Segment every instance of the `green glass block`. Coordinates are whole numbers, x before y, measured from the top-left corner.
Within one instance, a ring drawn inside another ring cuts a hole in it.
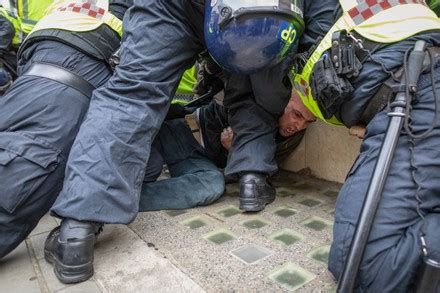
[[[241,213],[241,210],[234,206],[229,206],[227,207],[222,209],[218,211],[217,210],[217,215],[218,214],[223,217],[228,218]]]
[[[329,253],[330,247],[331,246],[325,246],[314,249],[312,252],[310,252],[307,256],[319,262],[321,262],[327,265]]]
[[[235,198],[239,197],[239,192],[235,192],[231,193],[225,195],[229,197],[234,197]]]
[[[263,227],[269,224],[270,223],[260,218],[254,218],[252,219],[246,220],[241,222],[240,224],[245,227],[249,229],[258,229]]]
[[[273,213],[281,217],[286,218],[294,215],[298,212],[294,209],[289,207],[279,207],[281,208],[276,209]]]
[[[299,190],[306,191],[315,191],[319,190],[319,188],[311,185],[307,183],[301,183],[295,186],[295,188]]]
[[[205,220],[200,217],[194,217],[181,222],[182,225],[186,226],[191,229],[197,229],[207,225],[208,224],[206,220]]]
[[[324,219],[317,217],[311,217],[300,223],[303,225],[316,231],[321,231],[327,228],[328,227],[332,224]]]
[[[331,190],[329,190],[325,192],[324,191],[324,195],[328,197],[337,197],[339,193],[339,191]]]
[[[163,212],[172,217],[174,217],[187,213],[187,211],[185,210],[166,210]]]
[[[322,202],[316,199],[311,198],[307,198],[299,202],[301,204],[309,207],[313,207],[318,205],[322,203]]]
[[[230,253],[235,256],[245,263],[248,264],[253,264],[271,255],[272,251],[268,250],[268,249],[251,244],[235,250]]]
[[[231,232],[221,229],[223,230],[218,230],[210,233],[204,236],[203,237],[203,238],[216,244],[219,245],[224,243],[235,239],[235,237]]]
[[[313,280],[316,276],[304,269],[297,265],[291,263],[287,263],[287,264],[273,271],[269,276],[269,278],[285,288],[293,291],[298,289],[302,287],[306,284]]]
[[[270,239],[281,242],[282,243],[288,246],[293,244],[303,239],[303,237],[301,234],[297,233],[296,232],[289,229],[285,229],[278,232],[277,232],[270,236]]]
[[[295,196],[295,192],[292,190],[284,187],[280,187],[276,189],[276,192],[277,196],[285,197],[288,196]]]
[[[226,185],[226,194],[238,193],[236,194],[238,194],[240,190],[238,184],[230,184]]]

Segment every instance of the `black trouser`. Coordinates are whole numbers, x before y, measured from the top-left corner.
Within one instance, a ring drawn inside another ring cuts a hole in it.
[[[14,83],[8,92],[0,98],[0,259],[16,247],[33,229],[43,215],[47,213],[61,189],[65,167],[69,151],[89,106],[89,98],[74,89],[54,81],[43,78],[30,76],[21,76]],[[61,66],[80,75],[96,87],[103,85],[110,76],[110,72],[105,64],[101,61],[95,60],[72,48],[57,42],[49,41],[44,41],[35,44],[27,49],[23,54],[19,64],[19,71],[24,72],[32,64],[38,62],[49,63]]]
[[[426,131],[434,121],[436,126],[427,137],[415,141],[415,146],[411,143],[408,135],[402,130],[383,192],[381,200],[363,257],[358,275],[360,292],[409,292],[422,260],[421,237],[424,233],[429,256],[436,261],[440,260],[440,121],[435,121],[435,101],[431,81],[431,74],[422,74],[417,87],[417,100],[413,104],[411,114],[412,129],[418,135]],[[336,278],[340,276],[353,236],[360,212],[385,134],[390,117],[385,109],[377,114],[368,125],[366,135],[361,146],[361,152],[349,173],[338,197],[335,212],[334,236],[329,258],[329,268]],[[440,62],[436,70],[436,91],[440,97]]]
[[[202,107],[197,110],[198,121],[202,139],[202,144],[209,159],[216,163],[217,167],[222,168],[226,167],[228,153],[221,143],[221,134],[223,130],[229,126],[228,117],[228,112],[225,107],[213,101],[207,105]],[[300,144],[305,132],[305,130],[296,133],[289,137],[285,138],[278,134],[275,135],[276,152],[273,155],[272,151],[265,154],[268,156],[272,154],[274,157],[278,165],[282,163],[295,149]],[[229,177],[234,178],[235,176]],[[241,163],[245,164],[246,162]]]
[[[283,112],[290,98],[291,90],[291,86],[285,86],[284,80],[286,71],[282,70],[283,63],[267,70],[248,76],[243,76],[234,74],[229,76],[226,84],[224,104],[228,111],[228,121],[234,133],[233,143],[228,158],[228,163],[225,170],[225,175],[228,176],[250,171],[271,174],[275,173],[278,169],[277,163],[275,159],[276,147],[275,137],[277,133],[277,126],[278,118]]]

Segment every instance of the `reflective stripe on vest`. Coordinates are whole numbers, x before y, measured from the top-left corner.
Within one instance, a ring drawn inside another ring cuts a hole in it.
[[[108,25],[113,30],[121,36],[122,36],[122,21],[120,20],[109,12],[109,2],[106,0],[88,0],[76,1],[68,0],[66,1],[56,1],[49,9],[49,13],[44,18],[39,21],[32,32],[33,32],[45,29],[60,29],[69,31],[80,32],[92,31],[104,24]]]
[[[185,71],[182,77],[177,90],[175,96],[172,101],[172,104],[176,104],[185,105],[192,101],[194,95],[193,93],[193,89],[196,84],[197,80],[196,79],[196,68],[194,65],[193,67]]]
[[[317,103],[313,97],[309,83],[312,72],[315,65],[326,51],[331,48],[331,42],[333,33],[338,31],[345,30],[349,32],[354,30],[366,39],[379,43],[387,44],[403,40],[416,34],[421,32],[435,29],[440,30],[440,19],[420,0],[387,0],[383,1],[377,0],[340,0],[344,13],[333,26],[325,36],[311,56],[304,67],[301,74],[296,74],[292,72],[291,79],[295,89],[306,107],[318,118],[331,124],[338,125],[343,125],[335,116],[330,119],[324,118]]]

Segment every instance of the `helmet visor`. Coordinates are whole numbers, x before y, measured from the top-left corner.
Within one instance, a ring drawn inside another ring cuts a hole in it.
[[[237,19],[246,15],[265,14],[263,15],[274,14],[283,17],[289,20],[293,18],[303,18],[303,12],[301,8],[298,4],[298,0],[211,0],[211,7],[217,6],[221,18],[219,22],[224,22],[223,25],[233,19]]]
[[[264,7],[279,7],[285,9],[292,9],[293,6],[297,6],[296,4],[297,0],[216,0],[212,0],[211,3],[212,7],[216,4],[221,4],[221,2],[224,6],[228,6],[230,7],[234,10],[238,10],[241,8]]]

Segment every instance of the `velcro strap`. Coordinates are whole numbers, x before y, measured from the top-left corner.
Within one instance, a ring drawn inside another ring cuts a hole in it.
[[[82,77],[62,67],[50,64],[42,63],[33,63],[30,67],[23,75],[40,77],[50,79],[57,82],[61,83],[78,91],[89,98],[91,98],[95,87]]]
[[[382,111],[389,101],[392,101],[396,91],[400,85],[400,82],[395,80],[391,77],[381,85],[376,93],[370,100],[367,105],[367,106],[362,115],[360,121],[366,125],[371,121],[378,112]],[[428,47],[427,50],[425,60],[426,64],[424,63],[425,67],[423,72],[429,72],[430,68],[431,62],[437,62],[440,58],[440,47]],[[401,79],[404,73],[403,67],[394,73],[395,78],[399,80]],[[433,59],[431,61],[430,55]]]
[[[375,95],[370,99],[366,107],[361,116],[360,122],[364,123],[366,125],[373,119],[376,114],[384,109],[388,102],[392,101],[395,94],[394,88],[400,85],[400,79],[402,78],[404,71],[402,67],[394,73],[394,77],[399,81],[394,80],[393,77],[389,77],[379,88]]]

